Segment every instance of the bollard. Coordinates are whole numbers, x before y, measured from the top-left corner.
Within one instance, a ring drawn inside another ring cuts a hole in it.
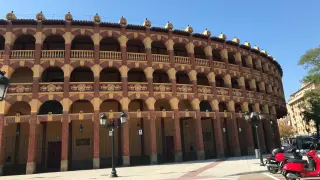
[[[259,149],[255,149],[255,155],[258,160],[259,158]]]

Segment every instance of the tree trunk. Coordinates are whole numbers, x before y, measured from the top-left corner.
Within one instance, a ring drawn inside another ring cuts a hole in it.
[[[316,132],[317,130],[316,135],[317,139],[319,139],[319,124],[318,120],[315,121],[316,123],[315,122],[316,126]]]

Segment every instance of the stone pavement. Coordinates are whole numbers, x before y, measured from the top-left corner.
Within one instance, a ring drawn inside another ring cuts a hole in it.
[[[153,180],[161,180],[204,179],[216,180],[220,179],[229,180],[270,180],[274,179],[277,180],[284,179],[280,174],[276,175],[273,175],[267,172],[266,167],[259,166],[259,160],[254,158],[253,156],[245,156],[241,157],[236,157],[227,159],[196,161],[168,164],[128,167],[118,167],[117,170],[119,176],[116,180],[140,180],[144,179]],[[23,180],[27,179],[64,180],[94,180],[111,179],[109,177],[111,170],[110,168],[106,169],[74,171],[48,173],[28,175],[10,176],[4,176],[0,178],[2,180]]]

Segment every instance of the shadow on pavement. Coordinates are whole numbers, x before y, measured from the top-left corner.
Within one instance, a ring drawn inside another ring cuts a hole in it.
[[[227,175],[230,176],[236,176],[243,175],[256,174],[268,172],[267,170],[262,170],[264,171],[256,171],[246,172],[234,174]]]

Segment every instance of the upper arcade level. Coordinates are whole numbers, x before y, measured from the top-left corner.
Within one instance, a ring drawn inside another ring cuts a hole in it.
[[[251,48],[250,43],[246,42],[241,45],[239,38],[234,38],[232,41],[226,40],[226,36],[222,34],[218,37],[211,37],[211,33],[207,30],[202,34],[193,33],[192,27],[188,26],[185,31],[173,30],[172,24],[168,23],[165,28],[151,27],[151,22],[147,19],[143,26],[130,25],[126,23],[126,18],[121,18],[119,24],[107,23],[100,23],[100,16],[95,16],[94,22],[78,21],[74,21],[71,14],[67,14],[65,21],[59,20],[45,20],[42,13],[37,14],[37,21],[29,20],[17,20],[12,12],[7,15],[7,21],[0,21],[0,61],[6,61],[12,63],[19,61],[34,61],[33,64],[40,64],[44,61],[62,60],[65,65],[73,61],[91,61],[95,63],[103,60],[123,61],[124,64],[135,61],[157,63],[180,64],[192,66],[208,67],[212,64],[212,68],[217,68],[238,71],[242,73],[254,74],[261,77],[266,76],[281,82],[282,70],[279,64],[269,55],[258,47]],[[21,24],[28,24],[27,28]]]

